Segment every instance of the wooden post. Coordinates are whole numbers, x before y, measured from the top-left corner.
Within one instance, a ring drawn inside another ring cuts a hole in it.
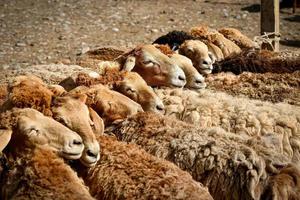
[[[271,46],[269,43],[263,43],[262,48],[263,49],[267,49],[275,51],[279,51],[279,42],[280,38],[279,25],[280,18],[279,17],[279,0],[261,0],[261,35],[273,33],[275,34],[271,34],[269,38],[274,40],[273,41]]]

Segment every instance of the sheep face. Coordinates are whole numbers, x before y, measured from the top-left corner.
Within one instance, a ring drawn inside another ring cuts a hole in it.
[[[187,83],[185,87],[196,89],[201,89],[206,87],[205,79],[194,67],[192,61],[188,58],[182,55],[178,54],[172,54],[170,58],[175,61],[178,65],[178,66],[182,68],[185,73],[187,81]]]
[[[20,153],[21,148],[29,147],[33,147],[39,145],[46,145],[59,154],[68,159],[79,159],[81,156],[84,147],[80,136],[66,127],[51,118],[45,116],[41,113],[33,109],[27,108],[23,109],[15,109],[13,110],[10,118],[1,116],[1,120],[15,121],[13,126],[12,124],[12,135],[10,141],[12,149],[17,153]],[[2,136],[11,131],[7,129],[1,129]]]
[[[85,95],[76,95],[73,96],[58,97],[54,99],[52,106],[53,117],[58,121],[65,125],[72,130],[78,133],[82,137],[84,145],[84,150],[81,159],[80,159],[83,164],[87,166],[91,166],[95,164],[99,160],[100,156],[100,147],[95,135],[92,127],[96,126],[95,123],[99,124],[103,134],[104,128],[103,121],[97,122],[92,121],[89,110],[85,103],[87,96]]]
[[[138,74],[134,72],[128,72],[130,73],[126,73],[124,78],[121,82],[117,84],[116,89],[118,91],[133,100],[141,105],[144,111],[146,111],[162,113],[164,112],[164,106],[161,99],[157,96],[151,87],[147,85],[147,84],[142,77]]]
[[[99,85],[93,85],[89,87],[80,86],[70,91],[69,94],[86,94],[88,97],[86,104],[95,110],[100,117],[104,120],[105,124],[107,124],[119,119],[123,119],[128,116],[137,114],[135,113],[144,111],[140,105],[129,98],[102,85],[98,84]]]
[[[211,55],[209,54],[208,47],[202,42],[198,40],[187,40],[181,45],[179,49],[179,53],[191,59],[194,66],[200,73],[206,75],[211,73],[213,68],[213,61]]]
[[[184,73],[181,68],[178,67],[176,63],[172,61],[169,57],[160,52],[155,46],[151,45],[145,45],[135,49],[133,55],[134,57],[134,62],[127,62],[133,58],[132,56],[129,56],[123,68],[128,71],[134,68],[133,70],[139,73],[150,86],[168,86],[183,87],[186,83],[186,78]]]

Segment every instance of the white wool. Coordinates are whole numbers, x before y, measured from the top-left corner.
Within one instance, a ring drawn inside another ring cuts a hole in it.
[[[210,90],[204,90],[194,91],[178,89],[161,89],[155,91],[165,104],[166,115],[173,116],[189,123],[196,124],[201,127],[211,127],[216,126],[221,127],[227,131],[244,136],[259,138],[265,142],[267,146],[271,146],[288,157],[294,162],[300,162],[300,107],[284,103],[279,103],[275,104],[241,97],[233,97],[227,94],[220,92],[214,92]]]

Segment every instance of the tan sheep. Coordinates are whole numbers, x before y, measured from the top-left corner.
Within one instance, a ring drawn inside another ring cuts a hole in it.
[[[82,137],[85,147],[84,151],[82,155],[81,161],[88,166],[95,164],[99,159],[99,154],[100,148],[93,131],[94,123],[98,126],[103,126],[103,120],[92,121],[89,110],[85,103],[87,97],[84,95],[67,95],[60,97],[54,95],[53,90],[62,89],[57,86],[51,86],[52,92],[42,80],[34,76],[17,76],[9,86],[9,97],[2,109],[5,110],[15,107],[22,108],[33,108],[44,113],[45,115],[50,116],[62,123],[72,130],[75,131]],[[61,94],[61,91],[57,92]]]
[[[275,183],[278,183],[276,177],[282,173],[295,180],[292,174],[281,171],[282,167],[286,166],[288,159],[271,148],[267,148],[262,145],[262,141],[247,139],[225,131],[220,128],[201,128],[164,116],[160,116],[149,113],[139,113],[107,129],[107,132],[115,134],[120,140],[137,144],[148,152],[160,158],[163,158],[173,162],[182,169],[187,171],[192,175],[194,179],[202,183],[209,188],[209,190],[214,199],[260,199],[264,195],[267,188]],[[271,189],[268,193],[273,193],[280,194],[287,190],[285,199],[289,199],[289,191],[298,191],[288,185],[283,185],[275,190]],[[300,178],[295,173],[296,179]]]
[[[69,159],[76,159],[80,158],[83,148],[83,144],[79,135],[52,119],[35,110],[26,108],[28,109],[14,109],[1,114],[0,129],[0,141],[6,134],[11,135],[10,141],[5,149],[5,153],[8,157],[6,165],[7,167],[2,171],[0,189],[1,193],[0,197],[4,200],[9,199],[61,199],[65,200],[72,199],[93,199],[89,193],[87,188],[70,167],[64,163],[63,159],[57,155],[61,155]],[[4,149],[2,145],[0,149]]]
[[[250,138],[262,138],[266,143],[269,148],[273,148],[278,152],[282,153],[291,161],[295,163],[300,163],[300,107],[282,103],[275,104],[241,97],[233,97],[224,93],[207,90],[195,91],[175,89],[156,90],[165,105],[166,111],[166,115],[172,116],[181,120],[203,127],[221,127],[227,131]]]
[[[77,169],[81,174],[86,184],[90,189],[90,193],[97,199],[178,199],[213,200],[207,189],[201,184],[193,180],[191,176],[186,172],[182,171],[178,167],[171,163],[162,159],[157,158],[147,153],[136,145],[118,141],[114,138],[107,136],[99,136],[98,140],[102,148],[101,155],[101,160],[92,168]]]
[[[62,81],[60,84],[68,90],[70,90],[78,86],[86,86],[88,87],[92,85],[101,84],[108,86],[111,89],[121,93],[138,103],[142,106],[143,110],[148,111],[156,112],[160,113],[164,111],[164,106],[162,102],[154,92],[152,88],[149,86],[147,84],[140,75],[135,72],[131,72],[114,70],[109,70],[95,78],[86,73],[80,73],[71,75],[70,77]]]
[[[213,31],[209,30],[209,28],[205,26],[196,26],[198,27],[193,27],[190,31],[191,35],[200,39],[204,39],[212,43],[221,49],[224,56],[224,58],[225,58],[239,54],[241,51],[240,47],[228,39],[226,38],[220,33],[216,31]]]
[[[106,87],[102,85],[98,84],[99,85],[93,85],[89,87],[80,86],[70,91],[69,90],[69,94],[83,94],[87,96],[86,104],[97,112],[101,117],[104,121],[105,124],[109,124],[116,120],[123,119],[138,112],[144,112],[141,106],[127,97]]]
[[[183,87],[186,83],[184,72],[173,62],[165,55],[163,54],[152,45],[141,45],[125,53],[114,59],[114,61],[107,61],[103,62],[98,60],[96,61],[97,65],[93,68],[98,69],[100,74],[106,71],[106,68],[115,68],[119,70],[134,71],[140,74],[149,86],[168,86]]]
[[[167,45],[160,45],[156,44],[155,47],[157,48],[163,53],[168,56],[177,63],[178,66],[184,71],[187,81],[185,87],[195,89],[201,89],[206,87],[205,79],[196,69],[193,65],[192,61],[187,57],[176,53],[170,49],[171,48]]]
[[[225,36],[225,37],[233,42],[237,45],[242,49],[246,49],[253,48],[256,46],[254,42],[249,38],[241,33],[240,31],[234,28],[222,28],[218,30],[218,32]]]
[[[205,43],[204,43],[199,40],[187,40],[180,45],[179,49],[179,53],[187,57],[192,60],[193,64],[194,67],[202,74],[206,75],[211,73],[213,69],[213,65],[214,59],[211,54],[208,50],[208,48]]]
[[[235,75],[231,73],[226,73],[222,72],[217,74],[209,75],[206,79],[208,83],[208,88],[212,90],[220,91],[225,92],[231,95],[236,96],[240,96],[242,95],[254,99],[258,99],[266,101],[270,101],[274,103],[283,102],[288,103],[294,105],[300,106],[300,70],[292,73],[284,73],[280,74],[276,73],[263,73],[265,74],[245,72],[239,75]]]

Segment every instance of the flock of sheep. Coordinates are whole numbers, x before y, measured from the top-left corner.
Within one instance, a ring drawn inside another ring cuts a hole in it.
[[[108,47],[95,49],[78,56],[76,65],[55,64],[8,68],[1,72],[0,100],[0,199],[199,199],[203,200],[214,199],[300,199],[300,63],[299,54],[275,53],[257,49],[258,45],[236,29],[230,28],[215,30],[199,25],[188,32],[180,31],[173,31],[155,40],[153,44],[140,45],[130,50]]]

